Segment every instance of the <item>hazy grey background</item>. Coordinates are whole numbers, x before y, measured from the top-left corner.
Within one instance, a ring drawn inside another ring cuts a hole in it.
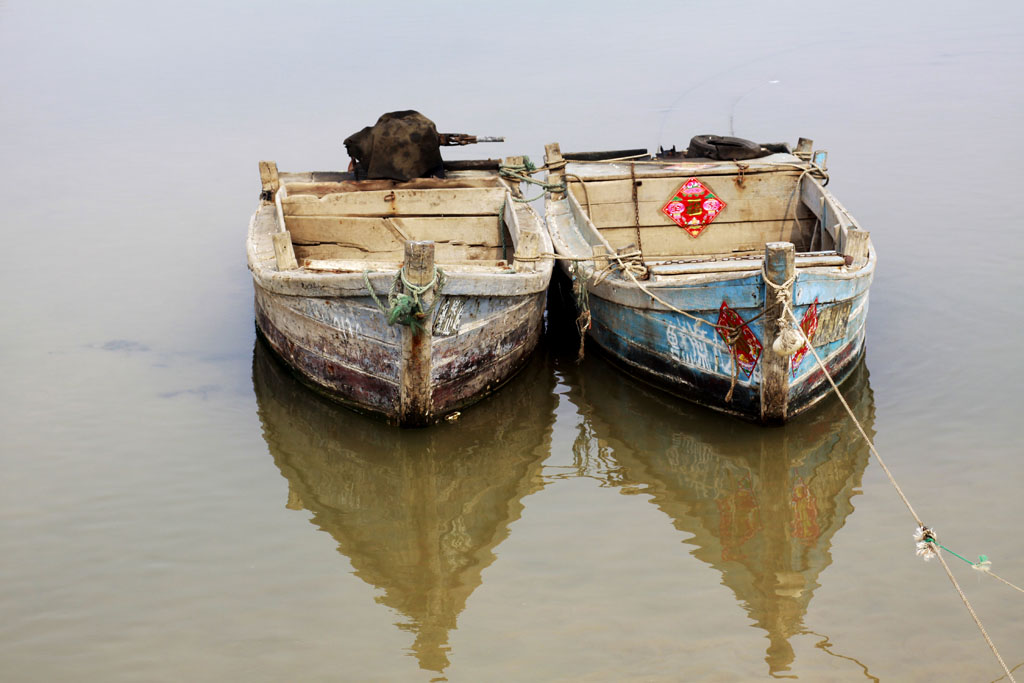
[[[288,485],[267,449],[253,391],[251,283],[244,262],[244,233],[258,194],[257,160],[274,159],[283,170],[334,169],[347,164],[341,140],[390,109],[418,108],[446,131],[504,135],[509,142],[448,156],[528,154],[539,160],[545,143],[558,140],[565,150],[684,144],[692,134],[728,132],[765,142],[810,137],[831,153],[832,189],[872,235],[880,256],[869,321],[868,356],[878,446],[921,515],[950,547],[972,558],[985,552],[1006,579],[1024,584],[1024,552],[1015,532],[1024,514],[1020,436],[1022,227],[1020,206],[1024,48],[1024,6],[1014,2],[796,2],[518,3],[22,2],[0,1],[0,182],[3,267],[0,273],[0,676],[6,680],[429,680],[439,673],[420,668],[399,613],[375,600],[382,590],[361,579],[305,510],[287,510]],[[526,497],[449,637],[449,680],[747,680],[767,677],[765,634],[645,491],[625,497],[608,474],[564,477],[585,411],[567,398],[599,359],[584,366],[548,365],[557,395],[540,489]],[[1001,672],[940,568],[913,557],[913,521],[872,462],[802,622],[883,680],[995,680]],[[1021,595],[952,559],[967,592],[1011,668],[1024,662]],[[821,638],[797,634],[792,674],[808,680],[860,680],[863,668],[814,646]]]

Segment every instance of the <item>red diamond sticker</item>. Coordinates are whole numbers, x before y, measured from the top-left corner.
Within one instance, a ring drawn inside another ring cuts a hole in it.
[[[807,309],[801,321],[800,326],[807,338],[812,339],[818,327],[817,298],[814,303]],[[806,343],[791,357],[791,367],[794,377],[797,370],[808,350],[808,346]]]
[[[735,344],[735,355],[739,365],[749,379],[760,357],[763,347],[761,343],[742,319],[738,313],[732,309],[723,301],[720,308],[720,313],[717,324],[720,336],[728,343],[728,333],[726,328],[733,328],[742,327],[741,333]]]
[[[696,178],[690,178],[683,183],[662,210],[670,219],[689,233],[692,237],[698,237],[701,233],[718,215],[727,205],[713,193],[709,188]]]

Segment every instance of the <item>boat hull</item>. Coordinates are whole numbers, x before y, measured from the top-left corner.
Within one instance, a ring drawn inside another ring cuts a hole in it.
[[[592,344],[633,377],[706,407],[763,424],[780,424],[804,412],[832,391],[831,379],[841,383],[863,356],[869,291],[877,258],[869,237],[813,174],[821,170],[783,153],[750,163],[688,161],[677,164],[568,163],[564,177],[569,191],[548,193],[546,220],[556,252],[564,256],[555,287],[565,320],[590,321],[586,334]],[[722,224],[682,231],[665,211],[667,196],[699,177],[723,197]],[[793,350],[786,331],[796,322],[812,342]],[[561,154],[550,145],[547,163],[557,165]],[[796,320],[783,313],[783,300]]]
[[[616,365],[638,379],[695,403],[753,421],[771,423],[778,420],[762,419],[762,380],[760,358],[749,374],[739,367],[733,382],[733,358],[728,346],[711,325],[704,325],[670,310],[636,307],[602,298],[592,291],[588,299],[592,325],[588,335],[597,348]],[[815,348],[833,379],[839,384],[853,369],[863,356],[869,277],[859,287],[819,280],[814,286],[798,287],[799,297],[794,308],[798,317],[802,317],[816,300],[818,316],[824,317],[826,310],[849,310],[843,330],[815,340],[833,339]],[[763,288],[759,275],[708,287],[681,288],[659,294],[675,306],[710,323],[716,323],[722,302],[733,307],[743,320],[751,320],[760,313],[763,305]],[[808,409],[831,391],[831,386],[812,354],[806,352],[790,370],[786,417],[790,419]],[[759,341],[764,340],[763,317],[748,326]],[[744,308],[737,303],[745,300],[755,302],[755,306]],[[719,307],[703,308],[717,299]],[[811,301],[800,304],[806,296]]]
[[[350,407],[407,427],[433,423],[493,392],[519,370],[537,345],[543,325],[544,292],[513,296],[443,297],[427,324],[431,332],[421,335],[421,343],[430,344],[429,354],[404,354],[401,327],[388,325],[385,317],[370,297],[300,297],[277,294],[256,287],[255,305],[256,326],[275,352],[310,386]],[[429,377],[429,386],[420,388],[430,394],[426,409],[410,414],[402,411],[403,384],[410,376]],[[410,364],[429,357],[429,368],[410,368]]]

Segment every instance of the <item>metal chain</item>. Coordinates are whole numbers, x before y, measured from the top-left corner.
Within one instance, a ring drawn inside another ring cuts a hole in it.
[[[635,229],[637,244],[637,248],[640,253],[640,261],[643,265],[643,250],[641,238],[639,214],[639,208],[637,184],[635,169],[635,162],[630,164],[632,192],[632,198],[634,209]]]

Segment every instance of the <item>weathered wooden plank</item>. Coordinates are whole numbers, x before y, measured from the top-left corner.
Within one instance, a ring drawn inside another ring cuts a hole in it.
[[[609,305],[598,299],[592,299],[592,311],[602,324],[609,327],[632,344],[646,349],[649,353],[661,356],[666,364],[682,364],[706,373],[715,374],[728,379],[731,375],[731,354],[729,348],[714,328],[673,312]],[[709,323],[716,323],[718,316],[718,310],[704,311],[700,316]],[[750,309],[737,309],[738,314],[744,319],[754,318],[758,314]],[[749,383],[755,379],[740,373],[739,381]],[[751,330],[759,335],[759,323],[751,323]]]
[[[498,216],[479,216],[392,218],[300,216],[288,216],[286,220],[294,244],[312,244],[330,242],[371,251],[388,251],[401,248],[406,240],[419,241],[427,240],[453,242],[483,246],[500,246],[500,236],[498,232]]]
[[[531,320],[537,324],[541,323],[534,309],[540,306],[543,310],[543,294],[533,294],[520,297],[480,297],[466,300],[458,319],[450,324],[454,329],[452,334],[434,339],[432,377],[435,383],[455,380],[475,373],[474,367],[483,367],[495,359],[512,351],[512,346],[521,343],[522,339],[514,340],[508,335],[515,336],[514,330]]]
[[[281,178],[290,194],[298,194],[320,196],[336,193],[351,192],[405,190],[476,188],[502,188],[498,175],[489,176],[438,179],[434,178],[419,178],[404,182],[389,180],[360,180],[319,178],[316,176],[349,175],[347,174],[302,174],[282,173]]]
[[[733,199],[715,220],[713,224],[721,224],[790,218],[796,215],[802,218],[808,218],[812,216],[811,212],[805,208],[794,193],[791,198],[779,197],[767,199],[763,202],[747,199]],[[636,218],[632,201],[614,203],[591,203],[590,216],[595,225],[600,228],[634,225]],[[668,201],[668,197],[658,201],[640,201],[638,207],[638,216],[641,225],[676,225],[661,209]],[[585,198],[579,198],[582,205],[586,208]]]
[[[402,347],[402,367],[400,389],[399,419],[402,426],[422,426],[429,423],[432,411],[431,400],[431,368],[432,326],[430,320],[423,320],[419,329],[409,324],[401,327]],[[435,273],[434,258],[434,243],[427,241],[407,241],[404,245],[404,282],[409,283],[404,288],[404,294],[411,296],[415,293],[409,286],[424,287],[434,282]],[[435,292],[431,289],[417,295],[424,309],[428,309],[434,297]]]
[[[801,275],[794,289],[794,302],[798,305],[807,305],[818,299],[820,305],[827,303],[851,299],[867,292],[871,281],[870,277],[855,275],[851,277],[840,277],[840,273],[822,273],[811,271],[804,271]]]
[[[673,313],[613,305],[591,298],[591,308],[594,323],[590,335],[618,364],[626,366],[631,373],[657,386],[702,404],[731,413],[756,418],[758,409],[759,364],[748,377],[744,370],[739,371],[731,402],[727,403],[723,400],[730,390],[732,373],[732,359],[728,349],[714,329]],[[739,313],[745,320],[754,317],[759,311],[740,309]],[[717,310],[701,317],[712,322],[717,320]],[[750,324],[755,335],[759,335],[758,322]]]
[[[766,217],[780,218],[788,204],[797,205],[799,201],[796,183],[799,171],[774,173],[714,176],[710,178],[697,177],[717,196],[728,205],[721,215],[726,215],[731,203],[737,202],[772,207],[765,212],[777,212],[777,216]],[[630,223],[632,220],[632,195],[631,180],[591,180],[586,182],[586,195],[579,182],[569,177],[569,188],[585,207],[587,195],[591,205],[626,203],[630,208]],[[638,177],[637,198],[640,203],[651,202],[660,206],[665,204],[690,176],[655,178],[642,177]]]
[[[267,314],[281,332],[295,344],[310,352],[368,374],[397,383],[399,376],[399,337],[395,330],[387,324],[380,311],[359,305],[354,301],[332,302],[328,300],[297,297],[284,297],[257,291],[257,306]]]
[[[304,264],[306,260],[342,260],[353,261],[357,260],[401,262],[404,257],[403,247],[384,250],[370,250],[350,245],[329,243],[310,245],[295,244],[295,254],[300,264]],[[502,249],[498,247],[485,247],[435,242],[435,259],[438,264],[481,262],[497,265],[502,259]]]
[[[396,383],[328,358],[302,347],[277,328],[270,316],[258,307],[256,313],[257,326],[277,353],[311,383],[322,387],[338,399],[364,410],[369,410],[394,419],[398,396],[398,387]]]
[[[276,162],[272,161],[259,161],[259,170],[261,178],[261,191],[263,198],[267,201],[276,193],[280,186],[280,181],[279,174]]]
[[[291,270],[298,268],[292,241],[288,231],[272,233],[272,239],[278,271]]]
[[[366,270],[377,271],[396,271],[401,264],[401,260],[382,261],[350,260],[330,259],[318,260],[306,259],[302,265],[308,270],[341,273],[361,273]],[[444,271],[449,275],[460,273],[511,273],[515,272],[511,266],[503,262],[496,262],[492,264],[469,263],[465,264],[449,264]]]
[[[765,423],[781,423],[786,420],[789,389],[790,356],[776,352],[772,346],[781,332],[778,320],[783,313],[774,290],[766,284],[767,292],[764,307],[764,330],[762,358],[761,407],[761,421]],[[793,243],[783,242],[770,242],[765,246],[765,278],[776,285],[783,285],[795,275],[795,249]]]
[[[550,143],[545,145],[545,163],[549,168],[547,179],[548,184],[558,184],[564,182],[565,178],[564,174],[566,165],[558,143]],[[565,197],[563,193],[558,192],[550,194],[551,200],[559,200]]]
[[[432,216],[487,215],[497,214],[504,200],[505,192],[503,188],[438,189],[427,192],[422,190],[403,189],[353,192],[338,192],[320,196],[308,194],[295,194],[294,187],[288,187],[292,194],[283,202],[286,216]]]
[[[676,275],[695,273],[729,272],[740,271],[758,271],[762,269],[763,259],[755,258],[744,259],[701,261],[690,263],[654,265],[648,264],[650,273],[657,276]],[[827,255],[801,256],[797,254],[795,261],[795,268],[801,268],[820,267],[825,266],[837,267],[846,264],[843,255]]]
[[[844,255],[851,257],[853,261],[851,265],[858,268],[863,266],[867,261],[869,254],[870,237],[868,231],[854,229],[851,227],[846,233],[843,248]]]
[[[449,411],[497,388],[520,366],[535,347],[541,335],[545,297],[538,292],[518,301],[508,310],[508,316],[497,325],[493,322],[474,328],[474,342],[463,341],[463,333],[447,338],[443,347],[435,343],[435,362],[441,363],[436,372],[433,399],[436,414]]]
[[[810,225],[801,225],[791,220],[778,220],[724,224],[719,225],[717,221],[708,226],[698,237],[694,237],[674,224],[667,226],[641,226],[641,236],[645,257],[677,255],[717,254],[760,249],[768,241],[789,241],[799,245],[804,250],[808,245]],[[619,249],[636,242],[636,229],[632,227],[600,229],[601,234],[614,248]]]

